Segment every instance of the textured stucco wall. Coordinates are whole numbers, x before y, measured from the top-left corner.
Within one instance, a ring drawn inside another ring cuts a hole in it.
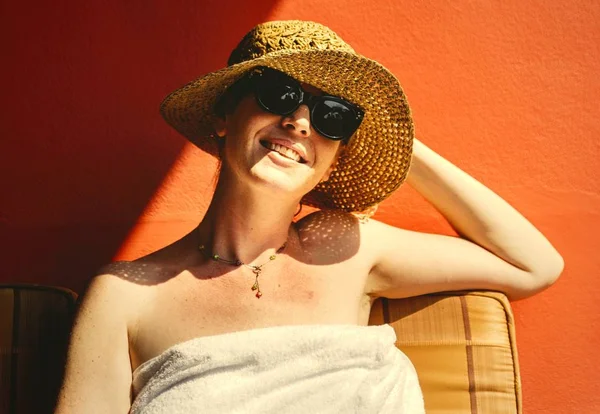
[[[567,265],[561,281],[543,294],[514,304],[523,381],[525,413],[588,413],[600,411],[599,376],[594,361],[600,347],[600,260],[597,255],[600,205],[597,158],[600,154],[600,79],[600,7],[596,1],[463,1],[429,2],[351,0],[330,3],[315,0],[239,2],[229,0],[131,2],[66,0],[58,2],[3,2],[0,27],[2,99],[0,111],[1,254],[4,267],[0,280],[58,284],[78,290],[98,266],[114,258],[134,258],[177,239],[199,221],[210,199],[215,162],[187,144],[161,121],[156,108],[164,95],[193,78],[223,65],[229,50],[252,25],[268,19],[300,18],[321,21],[340,33],[356,50],[383,63],[398,76],[412,105],[418,138],[505,198],[535,224],[562,253]],[[454,234],[445,220],[410,187],[404,186],[379,208],[377,219],[414,230]]]

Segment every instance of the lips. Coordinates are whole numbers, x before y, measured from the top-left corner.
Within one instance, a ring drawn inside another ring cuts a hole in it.
[[[276,152],[284,157],[296,162],[303,164],[307,162],[306,157],[301,154],[302,150],[298,148],[293,148],[289,143],[281,141],[277,141],[261,140],[260,143],[265,148]]]

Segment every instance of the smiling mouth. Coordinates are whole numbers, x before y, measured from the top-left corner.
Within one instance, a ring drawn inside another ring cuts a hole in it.
[[[302,158],[297,152],[292,149],[285,147],[281,145],[264,140],[260,140],[260,144],[267,149],[274,151],[286,158],[299,163],[303,164],[308,162]]]

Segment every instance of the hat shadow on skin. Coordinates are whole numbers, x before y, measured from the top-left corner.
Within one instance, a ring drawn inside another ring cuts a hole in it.
[[[359,220],[354,216],[348,213],[332,210],[317,211],[305,217],[298,222],[297,228],[298,240],[292,239],[279,255],[286,256],[294,261],[307,265],[324,266],[342,262],[349,259],[357,253],[360,243]],[[97,274],[110,274],[132,283],[146,286],[161,284],[187,271],[199,280],[215,279],[226,274],[237,266],[218,266],[207,271],[198,269],[209,260],[198,251],[198,237],[196,229],[181,239],[167,247],[136,261],[119,261],[108,264],[99,270]]]

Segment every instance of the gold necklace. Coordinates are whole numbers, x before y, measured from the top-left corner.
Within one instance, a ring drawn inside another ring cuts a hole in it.
[[[206,249],[204,245],[199,245],[199,250],[209,258],[213,260],[228,264],[234,266],[243,266],[247,267],[252,270],[255,275],[255,282],[251,289],[253,290],[257,290],[256,297],[259,298],[262,296],[259,285],[258,278],[262,271],[262,267],[268,263],[276,259],[277,255],[283,251],[287,244],[287,240],[274,254],[270,256],[268,261],[260,265],[251,265],[244,263],[239,259],[233,260],[229,260],[221,258],[219,254],[210,254]]]

